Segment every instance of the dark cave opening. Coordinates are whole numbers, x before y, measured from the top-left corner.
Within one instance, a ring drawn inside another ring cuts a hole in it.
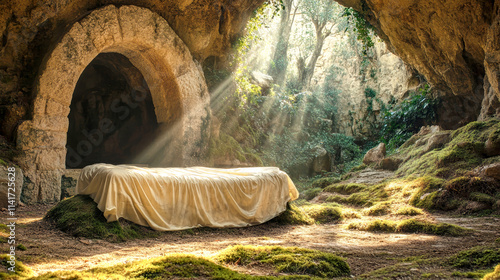
[[[99,163],[124,164],[148,164],[144,162],[135,162],[134,158],[153,141],[158,130],[158,124],[150,91],[142,74],[125,56],[117,53],[101,53],[85,68],[76,85],[70,106],[69,125],[67,136],[67,143],[66,168],[81,168],[90,164]]]

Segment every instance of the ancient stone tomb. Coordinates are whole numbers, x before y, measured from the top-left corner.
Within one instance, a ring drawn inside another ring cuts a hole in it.
[[[208,119],[209,97],[201,67],[193,59],[189,50],[161,16],[147,9],[134,6],[117,6],[110,5],[92,12],[71,26],[54,47],[45,56],[37,80],[31,120],[24,121],[18,128],[17,146],[21,151],[18,161],[27,179],[23,191],[24,202],[50,202],[60,200],[61,177],[65,168],[79,168],[86,165],[99,162],[114,163],[136,163],[154,166],[180,166],[193,164],[191,155],[197,151],[202,133],[203,122]]]

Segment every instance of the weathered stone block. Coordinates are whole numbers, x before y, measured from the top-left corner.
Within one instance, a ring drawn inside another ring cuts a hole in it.
[[[0,208],[8,208],[9,204],[9,199],[15,201],[15,205],[19,204],[21,194],[24,180],[23,175],[22,169],[18,167],[11,166],[7,167],[0,164]],[[14,171],[9,171],[8,169],[9,167],[14,168]],[[10,178],[14,178],[16,180],[11,181]],[[11,186],[8,186],[10,182]]]

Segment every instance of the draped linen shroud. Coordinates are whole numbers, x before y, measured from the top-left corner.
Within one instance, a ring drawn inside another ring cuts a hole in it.
[[[121,218],[161,231],[179,230],[203,226],[212,227],[241,227],[263,223],[285,211],[287,202],[298,198],[298,193],[292,181],[286,173],[275,167],[262,167],[223,169],[201,167],[179,168],[146,168],[126,165],[94,164],[83,169],[78,180],[76,190],[78,194],[88,195],[94,200],[108,222],[116,221]]]

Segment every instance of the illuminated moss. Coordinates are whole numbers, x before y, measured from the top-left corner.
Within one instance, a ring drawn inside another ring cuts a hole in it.
[[[332,254],[315,250],[293,247],[267,246],[247,246],[237,245],[226,249],[218,254],[217,259],[220,263],[232,264],[237,263],[241,265],[247,265],[251,263],[259,263],[272,266],[277,272],[281,272],[306,275],[310,275],[325,278],[329,278],[350,275],[350,270],[349,265],[341,258]]]

